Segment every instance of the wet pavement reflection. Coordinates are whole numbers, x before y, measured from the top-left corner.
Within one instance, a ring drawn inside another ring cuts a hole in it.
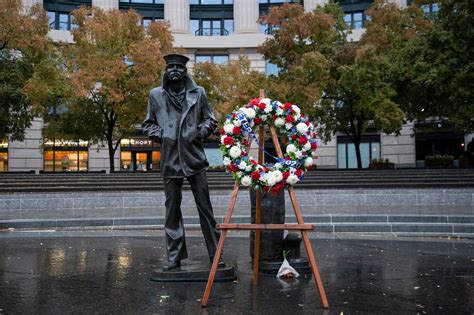
[[[258,287],[251,285],[251,269],[248,238],[227,238],[223,256],[228,264],[235,264],[238,272],[238,280],[230,283],[215,283],[208,308],[200,308],[200,301],[206,283],[156,283],[149,280],[152,269],[161,267],[165,262],[164,237],[154,236],[105,237],[62,237],[0,238],[0,314],[21,313],[147,313],[170,314],[270,314],[279,313],[316,314],[323,313],[314,282],[310,277],[301,277],[291,282],[282,281],[270,276],[261,275]],[[474,313],[474,241],[458,240],[375,240],[353,239],[312,239],[313,244],[330,305],[329,314],[374,313],[392,313],[396,314],[415,313],[469,314]],[[188,249],[193,260],[207,261],[205,247],[200,237],[188,237]]]

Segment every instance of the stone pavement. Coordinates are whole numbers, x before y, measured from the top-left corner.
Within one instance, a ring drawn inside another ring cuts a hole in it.
[[[261,276],[258,287],[252,286],[248,236],[242,232],[226,240],[224,255],[227,264],[234,264],[238,271],[238,280],[230,283],[215,283],[208,308],[201,308],[200,303],[205,283],[158,283],[149,281],[151,272],[165,263],[164,237],[161,231],[108,232],[104,231],[58,232],[0,232],[0,314],[120,313],[125,314],[322,314],[381,314],[385,313],[404,314],[408,313],[469,314],[474,313],[474,240],[420,238],[414,239],[312,238],[313,244],[330,305],[329,312],[323,311],[312,278],[299,278],[289,284],[270,276]],[[188,248],[191,259],[207,261],[202,238],[191,231],[188,235]]]

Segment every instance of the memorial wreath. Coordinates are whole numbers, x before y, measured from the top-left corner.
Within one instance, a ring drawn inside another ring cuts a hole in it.
[[[234,179],[239,181],[244,186],[251,187],[256,190],[261,190],[277,194],[287,185],[292,186],[302,179],[306,171],[312,166],[317,146],[314,127],[307,117],[302,114],[299,106],[289,103],[283,104],[277,100],[273,101],[267,98],[259,98],[248,101],[249,103],[228,115],[221,131],[220,147],[223,157],[223,164],[232,175]],[[273,124],[283,135],[287,135],[288,140],[283,159],[274,156],[265,151],[259,142],[252,128],[256,126],[264,126]],[[254,140],[260,149],[273,158],[276,162],[263,165],[259,165],[256,160],[248,155],[248,138],[249,134]]]

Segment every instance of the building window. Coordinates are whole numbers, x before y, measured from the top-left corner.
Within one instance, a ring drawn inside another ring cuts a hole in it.
[[[278,76],[279,74],[280,69],[279,68],[277,65],[272,63],[268,61],[266,61],[266,75],[269,76],[271,75]]]
[[[188,2],[192,5],[218,5],[229,4],[233,4],[233,0],[191,0]]]
[[[164,4],[164,0],[120,0],[120,3],[130,3],[147,4]]]
[[[366,18],[365,15],[362,11],[360,12],[353,12],[345,13],[344,20],[349,28],[352,29],[363,29]]]
[[[424,14],[426,18],[431,19],[436,19],[440,8],[438,3],[433,3],[431,4],[427,4],[421,5],[421,9],[422,9]]]
[[[72,30],[74,29],[78,26],[72,22],[72,17],[69,13],[65,12],[59,12],[47,11],[49,26],[50,29],[65,30]]]
[[[337,148],[337,156],[338,162],[337,164],[338,168],[357,168],[357,159],[355,151],[355,147],[348,137],[340,136],[336,138],[338,143]],[[380,136],[369,136],[363,137],[361,141],[360,146],[362,165],[363,168],[367,168],[369,164],[372,159],[380,159],[381,156],[380,151]]]
[[[155,171],[159,171],[160,167],[160,156],[159,145],[146,137],[136,137],[123,139],[121,141],[120,167],[121,171],[132,172]]]
[[[152,22],[160,20],[164,20],[164,0],[120,0],[119,7],[120,10],[127,11],[131,9],[135,10],[138,14],[142,16],[142,25],[146,28]]]
[[[461,155],[465,155],[464,138],[464,134],[455,129],[451,123],[440,121],[424,121],[415,123],[415,138],[416,160],[424,160],[427,155],[451,155],[457,159]]]
[[[285,1],[281,0],[259,0],[259,12],[260,16],[264,16],[268,15],[268,13],[271,7],[274,7],[279,6],[285,3],[289,3],[298,4],[304,5],[302,0],[289,0]],[[279,29],[279,26],[275,25],[264,24],[260,24],[259,27],[259,31],[262,33],[269,35],[273,34],[274,32],[275,31]]]
[[[267,35],[272,35],[276,31],[279,29],[279,25],[261,24],[259,24],[259,31]]]
[[[233,8],[232,1],[221,0],[215,1],[195,0],[197,1],[191,1],[190,10],[190,33],[199,36],[226,36],[232,34],[234,29],[233,22]]]
[[[2,140],[4,141],[0,140],[0,172],[4,172],[8,171],[8,143],[7,139]]]
[[[229,56],[227,55],[196,55],[196,57],[195,62],[198,63],[208,62],[216,64],[227,64],[229,60]]]
[[[43,170],[46,172],[69,172],[88,171],[88,143],[85,141],[75,141],[54,140],[44,142],[45,147],[44,152],[44,166]]]
[[[259,4],[273,4],[273,3],[277,4],[290,3],[294,3],[303,4],[303,0],[259,0]]]
[[[197,36],[227,36],[233,33],[233,19],[191,19],[189,24],[190,26],[190,33]]]
[[[92,0],[75,0],[71,1],[49,0],[43,0],[43,7],[47,12],[49,27],[50,29],[65,30],[73,30],[78,26],[73,23],[70,13],[74,10],[77,9],[81,6],[92,6]]]

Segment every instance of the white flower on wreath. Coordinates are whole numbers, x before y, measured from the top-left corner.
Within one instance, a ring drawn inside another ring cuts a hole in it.
[[[244,173],[240,171],[239,170],[236,174],[238,178],[241,178],[243,174]]]
[[[279,170],[280,169],[281,169],[283,165],[280,163],[275,163],[274,165],[275,169]]]
[[[307,167],[311,167],[309,166],[313,165],[313,158],[311,157],[307,157],[304,162],[304,166]]]
[[[299,178],[294,174],[290,174],[287,179],[286,181],[289,185],[293,185],[297,183],[299,180]]]
[[[308,126],[304,123],[298,123],[296,126],[297,132],[302,135],[306,134],[306,133],[308,130]]]
[[[268,114],[269,113],[272,111],[273,107],[269,104],[267,104],[264,110],[264,112]]]
[[[295,150],[295,156],[296,158],[300,158],[302,155],[302,151],[301,150],[297,150],[296,152]]]
[[[280,107],[281,105],[277,108],[276,113],[278,115],[282,115],[284,111],[283,112],[283,108]]]
[[[231,160],[227,157],[224,157],[223,161],[223,165],[226,166],[230,165],[231,164]]]
[[[229,134],[233,134],[234,125],[232,124],[227,124],[223,126],[225,133]]]
[[[267,115],[263,115],[259,117],[264,121],[266,121],[267,117]]]
[[[301,117],[300,114],[295,114],[294,117],[296,121]]]
[[[267,185],[271,187],[275,185],[277,181],[276,180],[275,176],[274,176],[273,172],[269,172],[264,175],[264,177],[263,177]]]
[[[293,124],[291,123],[286,123],[285,126],[286,129],[291,129],[293,126]]]
[[[264,103],[265,105],[269,105],[271,104],[271,100],[268,98],[262,98],[260,101],[260,103]]]
[[[300,108],[296,105],[292,105],[291,108],[295,113],[299,115],[301,112]]]
[[[247,165],[245,169],[246,172],[248,172],[252,171],[252,165]]]
[[[276,127],[280,127],[284,125],[285,124],[285,120],[281,118],[276,118],[274,122],[274,124]]]
[[[275,178],[277,183],[281,181],[283,179],[283,175],[281,171],[277,170],[273,172],[273,174]]]
[[[230,156],[234,159],[237,158],[241,156],[241,152],[240,148],[236,146],[232,146],[229,151]]]
[[[313,151],[311,155],[314,157],[318,156],[317,155],[316,151]]]
[[[308,142],[304,144],[306,145],[303,146],[303,150],[307,151],[311,149],[311,144]]]
[[[233,121],[233,123],[235,126],[239,126],[240,128],[241,124],[240,120],[236,119]]]
[[[294,144],[289,144],[288,146],[287,144],[286,151],[288,154],[292,152],[295,152],[296,150],[296,148]]]
[[[239,169],[245,170],[245,169],[247,165],[248,164],[244,161],[241,161],[239,165],[238,164]]]
[[[247,186],[247,187],[251,185],[252,181],[251,177],[247,175],[246,175],[241,178],[241,183],[243,186]]]
[[[245,116],[249,119],[251,120],[251,119],[255,118],[256,113],[254,109],[252,108],[241,108],[242,112],[244,112]]]

